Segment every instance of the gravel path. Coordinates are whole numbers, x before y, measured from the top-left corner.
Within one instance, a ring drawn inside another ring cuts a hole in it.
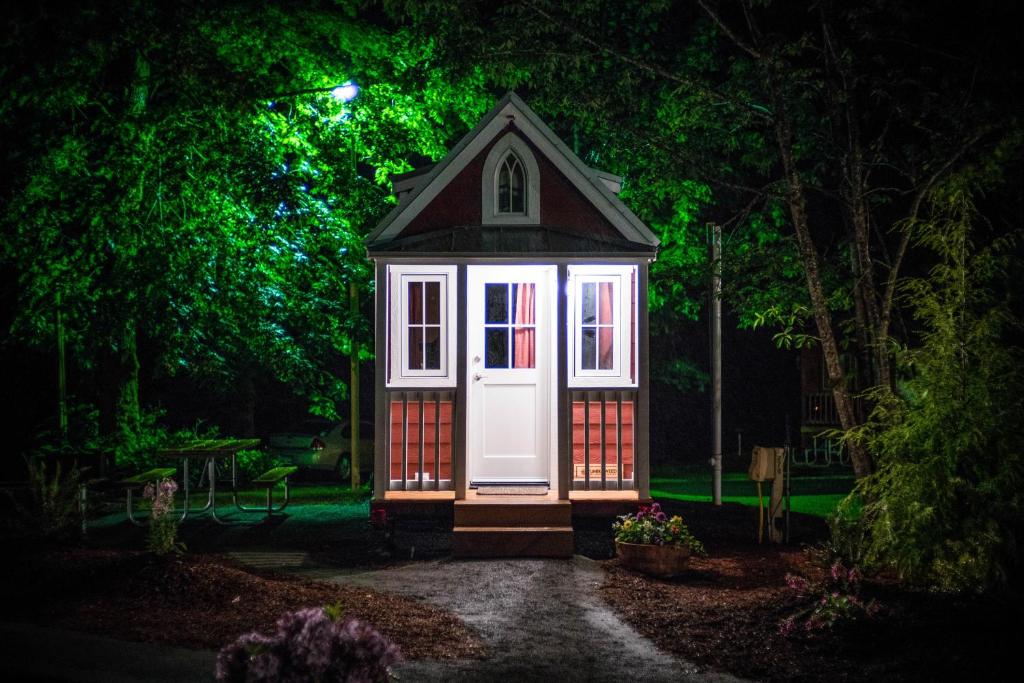
[[[486,660],[413,661],[397,666],[395,672],[402,681],[522,681],[545,680],[568,681],[737,681],[729,676],[699,671],[695,666],[661,651],[617,616],[597,595],[605,574],[597,562],[578,556],[570,560],[538,560],[522,559],[461,561],[446,560],[412,563],[397,568],[354,574],[341,574],[328,568],[303,566],[289,569],[310,578],[354,584],[420,597],[458,614],[467,624],[478,631],[490,650]]]

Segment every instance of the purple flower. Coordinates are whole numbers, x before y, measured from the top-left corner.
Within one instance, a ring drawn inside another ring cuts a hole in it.
[[[310,608],[287,613],[278,620],[275,636],[270,637],[255,633],[243,636],[223,649],[218,657],[216,680],[227,683],[238,683],[269,680],[287,682],[316,680],[326,682],[368,683],[388,680],[389,668],[400,656],[397,648],[368,624],[350,618],[343,621],[334,621],[323,608]]]
[[[837,581],[846,574],[845,569],[841,561],[837,560],[836,562],[832,564],[830,572],[832,580]]]
[[[657,522],[664,522],[668,520],[667,515],[663,512],[658,511],[655,517],[655,518]]]
[[[659,503],[655,502],[650,506],[650,511],[657,514],[661,512],[661,507]]]

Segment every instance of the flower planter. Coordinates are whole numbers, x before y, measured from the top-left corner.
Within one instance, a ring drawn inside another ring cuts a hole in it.
[[[618,555],[623,565],[635,571],[661,578],[667,578],[680,574],[686,567],[692,553],[688,546],[671,545],[633,544],[616,541],[615,544]]]

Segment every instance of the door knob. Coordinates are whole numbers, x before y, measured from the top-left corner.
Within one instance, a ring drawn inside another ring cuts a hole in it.
[[[476,373],[472,376],[476,382],[485,377],[486,376],[479,374],[481,373]]]
[[[474,363],[478,363],[481,361],[481,357],[478,355],[476,356],[474,356],[473,361]]]

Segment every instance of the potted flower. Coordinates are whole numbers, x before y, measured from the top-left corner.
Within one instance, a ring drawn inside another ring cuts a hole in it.
[[[648,506],[641,506],[637,513],[620,516],[613,526],[617,553],[623,565],[636,571],[664,578],[676,575],[684,569],[692,554],[705,555],[704,547],[690,532],[680,516],[668,517],[661,509],[660,503],[655,502]]]

